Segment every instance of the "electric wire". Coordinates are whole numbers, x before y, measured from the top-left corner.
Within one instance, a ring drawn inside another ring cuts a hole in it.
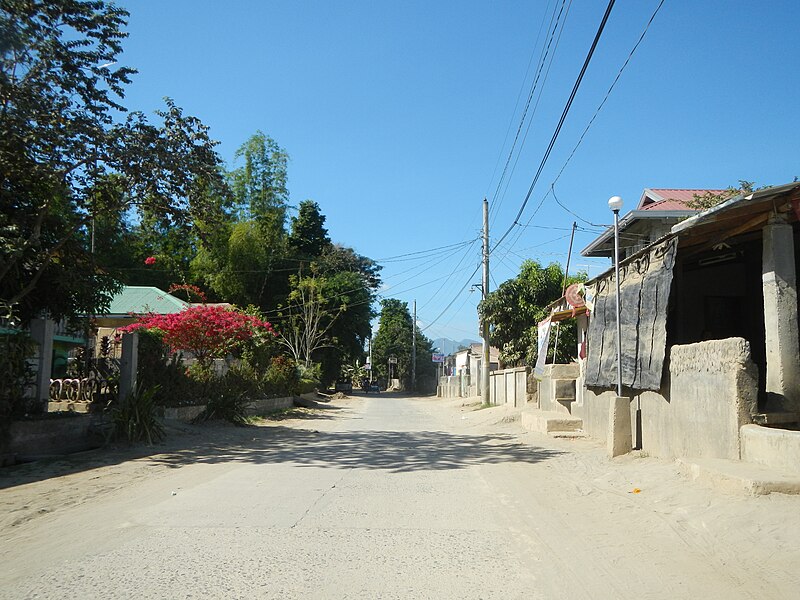
[[[658,13],[666,0],[660,0],[637,41],[629,53],[626,59],[620,68],[614,80],[583,131],[578,141],[574,147],[552,183],[551,187],[556,184],[576,152],[599,113],[602,109],[631,59],[641,43]],[[570,210],[566,209],[572,214]]]
[[[472,279],[482,266],[482,263],[479,262],[475,269],[471,274],[465,283],[459,291],[441,313],[432,321],[424,328],[420,330],[422,331],[426,330],[431,326],[437,322],[449,309],[455,302],[459,296],[467,287]]]
[[[537,89],[538,84],[559,24],[562,15],[566,4],[566,0],[562,0],[560,9],[557,14],[554,9],[554,17],[551,18],[550,35],[549,39],[541,54],[537,71],[531,86],[524,109],[522,113],[512,145],[507,156],[503,170],[497,184],[492,200],[492,208],[490,217],[495,215],[499,209],[502,202],[502,198],[497,202],[510,163],[526,121],[528,112],[532,101]],[[520,153],[524,140],[523,138],[523,142],[520,146]],[[533,119],[533,113],[530,118]]]
[[[442,290],[450,281],[457,271],[461,265],[470,253],[474,244],[474,243],[468,247],[466,252],[464,253],[459,261],[449,275],[443,280],[441,285],[427,301],[418,307],[419,311],[423,309],[435,299]]]
[[[521,216],[530,198],[553,148],[585,74],[607,22],[615,2],[615,0],[609,0],[609,2],[588,53],[565,106],[560,119],[542,159],[526,195],[514,220],[498,241],[495,248],[504,240],[518,224]]]
[[[484,193],[484,197],[488,196],[491,185],[494,178],[503,155],[503,149],[505,147],[514,122],[514,117],[516,114],[528,76],[539,42],[547,13],[547,7],[543,12],[536,40],[532,48],[523,79],[519,89],[515,103],[503,141],[495,163],[493,171]]]
[[[506,179],[505,186],[502,193],[500,203],[505,199],[514,173],[515,173],[517,166],[522,155],[521,150],[524,145],[533,124],[533,117],[535,114],[542,97],[544,89],[544,84],[549,76],[550,71],[555,57],[555,50],[557,50],[566,21],[566,16],[561,25],[561,28],[556,39],[556,44],[552,55],[546,69],[542,87],[540,88],[531,118],[527,125],[520,149],[515,158],[508,178]],[[567,13],[571,7],[571,0],[567,7]],[[497,216],[496,212],[492,221],[493,225]]]

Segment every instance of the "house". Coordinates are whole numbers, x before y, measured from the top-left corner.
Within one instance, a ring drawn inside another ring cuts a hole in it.
[[[689,206],[696,196],[707,194],[721,194],[727,190],[707,189],[653,189],[647,188],[643,192],[636,209],[630,211],[619,219],[620,243],[620,259],[626,258],[669,233],[671,228],[681,221],[698,213],[700,211]],[[614,227],[610,227],[580,252],[585,257],[613,257],[614,245]]]
[[[665,235],[625,257],[620,264],[620,293],[621,369],[624,403],[616,397],[617,365],[616,284],[612,268],[584,285],[585,312],[577,316],[581,358],[573,365],[549,365],[539,384],[539,409],[571,418],[591,436],[613,444],[627,434],[627,448],[640,448],[653,456],[745,460],[800,473],[800,381],[800,345],[797,286],[800,257],[800,183],[796,182],[734,197],[674,224]],[[571,311],[564,298],[553,305],[553,321]],[[587,247],[592,253],[601,247],[604,234]]]
[[[95,357],[102,354],[101,348],[105,340],[112,340],[111,353],[115,358],[119,358],[120,349],[119,338],[117,334],[117,329],[133,323],[139,315],[150,314],[170,314],[179,312],[190,306],[189,302],[184,301],[156,287],[148,286],[124,286],[121,290],[114,296],[107,312],[93,316],[93,320],[97,330],[94,347]]]

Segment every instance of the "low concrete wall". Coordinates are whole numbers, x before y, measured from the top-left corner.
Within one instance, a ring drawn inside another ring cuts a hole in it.
[[[290,397],[270,398],[264,398],[251,402],[247,410],[248,416],[254,416],[263,415],[280,410],[284,410],[293,406],[294,400],[290,395]],[[205,409],[205,404],[199,405],[191,405],[176,407],[168,407],[164,408],[163,418],[173,420],[190,423]]]
[[[9,429],[9,439],[4,454],[14,455],[18,457],[31,458],[39,456],[67,454],[95,448],[102,444],[102,438],[95,433],[96,418],[90,415],[81,415],[56,419],[52,418],[39,420],[11,422]]]
[[[779,470],[794,473],[800,473],[800,431],[771,428],[750,424],[742,427],[740,431],[742,460],[760,464]]]
[[[176,420],[189,423],[194,420],[205,408],[205,404],[198,405],[189,405],[177,407],[165,407],[163,413],[163,419]]]
[[[252,403],[248,409],[247,414],[251,416],[264,415],[280,410],[284,410],[293,407],[294,403],[293,397],[282,397],[280,398],[266,398],[258,400]]]
[[[527,376],[528,372],[527,367],[520,367],[510,369],[498,370],[490,372],[489,388],[490,394],[490,403],[495,404],[511,404],[516,407],[523,407],[527,401]]]
[[[631,417],[635,444],[651,455],[666,458],[687,457],[741,459],[739,429],[751,421],[751,414],[755,411],[757,394],[757,369],[750,356],[749,344],[742,338],[730,338],[674,347],[670,349],[662,390],[658,392],[647,391],[636,394],[631,398]],[[572,407],[572,415],[582,418],[584,431],[600,441],[606,442],[610,401],[616,392],[581,388]],[[637,431],[637,409],[641,415],[641,424]],[[578,382],[579,389],[582,385],[581,377]]]

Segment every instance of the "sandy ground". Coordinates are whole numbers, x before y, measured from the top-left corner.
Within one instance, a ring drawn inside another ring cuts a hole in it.
[[[637,598],[797,598],[800,591],[800,498],[778,494],[759,497],[726,495],[682,477],[673,463],[635,455],[609,460],[600,445],[586,440],[560,440],[522,430],[518,412],[503,406],[479,410],[459,400],[389,398],[385,396],[336,400],[327,409],[298,411],[293,417],[244,429],[220,425],[173,429],[167,442],[154,448],[118,447],[2,470],[0,480],[0,598],[215,597]]]

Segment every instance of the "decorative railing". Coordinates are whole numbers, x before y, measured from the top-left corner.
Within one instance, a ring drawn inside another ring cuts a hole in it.
[[[105,358],[106,359],[93,359],[93,364],[89,371],[88,376],[82,377],[73,377],[50,379],[49,398],[51,402],[77,402],[88,403],[100,400],[106,401],[118,393],[119,364],[117,360]]]

